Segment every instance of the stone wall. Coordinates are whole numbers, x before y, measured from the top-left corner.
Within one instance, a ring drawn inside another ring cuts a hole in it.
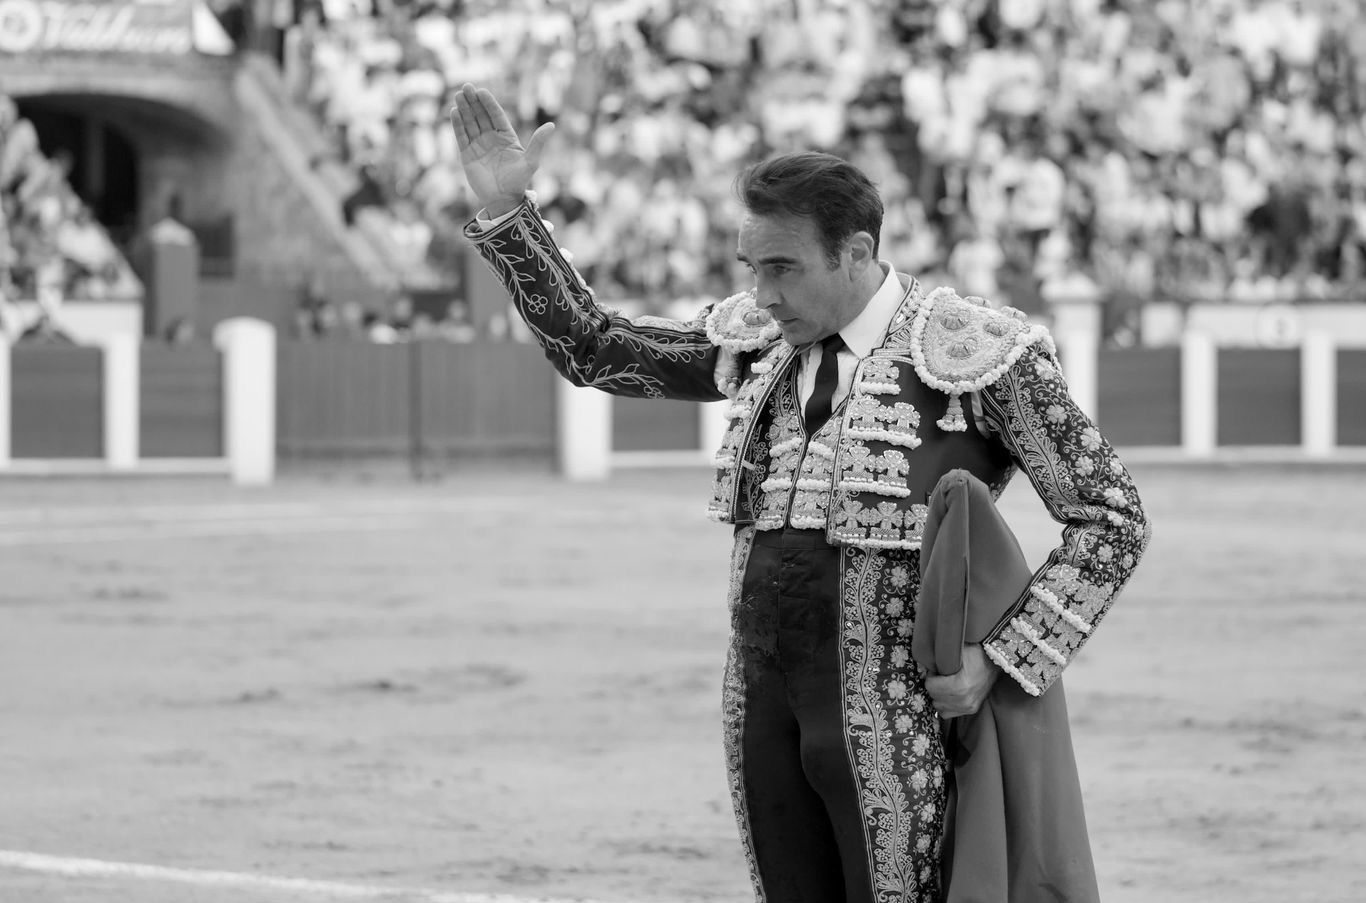
[[[289,113],[254,61],[196,56],[149,59],[106,55],[0,56],[0,90],[9,95],[111,123],[126,135],[138,158],[140,221],[144,228],[165,215],[171,195],[178,196],[185,219],[193,223],[231,218],[236,257],[234,274],[205,287],[202,327],[238,313],[264,317],[284,326],[291,320],[293,301],[315,275],[332,301],[358,300],[370,307],[382,306],[393,284],[392,266],[364,235],[342,225],[340,207],[347,186],[324,180],[310,167],[320,136],[301,135],[297,116],[285,122]]]

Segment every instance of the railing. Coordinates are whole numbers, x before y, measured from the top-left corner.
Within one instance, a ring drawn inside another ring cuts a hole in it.
[[[280,365],[278,451],[283,458],[295,460],[408,455],[417,470],[458,458],[551,458],[555,440],[554,376],[538,346],[512,343],[453,343],[426,341],[377,346],[362,341],[328,340],[282,343]]]
[[[707,465],[725,427],[721,404],[614,398],[596,390],[576,388],[555,376],[537,346],[514,343],[449,344],[437,341],[392,345],[339,341],[275,343],[273,331],[263,322],[238,319],[220,325],[212,345],[182,347],[140,342],[127,334],[90,347],[0,346],[0,473],[222,473],[246,484],[269,481],[278,462],[376,457],[409,458],[416,476],[473,459],[553,464],[570,479],[598,479],[621,467]],[[1366,450],[1366,345],[1339,344],[1337,337],[1313,330],[1294,348],[1221,347],[1203,333],[1189,333],[1178,348],[1101,349],[1085,335],[1063,328],[1056,337],[1073,394],[1124,454],[1148,451],[1179,460],[1209,459],[1229,453],[1304,460],[1359,459]]]
[[[1063,329],[1056,336],[1063,368],[1074,398],[1122,451],[1154,452],[1162,456],[1194,461],[1231,453],[1315,460],[1356,458],[1355,451],[1366,451],[1366,347],[1339,346],[1332,334],[1307,332],[1297,348],[1220,347],[1212,336],[1190,332],[1178,348],[1101,349],[1090,333]],[[558,389],[561,431],[557,446],[561,471],[577,479],[599,479],[618,467],[706,462],[718,444],[722,423],[718,405],[693,405],[694,413],[684,414],[655,402],[621,401],[594,390],[575,388],[565,383]],[[668,450],[624,448],[618,418],[626,412],[635,435],[647,435],[653,430],[677,430],[679,423],[697,424],[687,435],[695,440]]]
[[[141,343],[132,333],[114,333],[95,346],[11,346],[0,342],[0,472],[33,475],[151,473],[223,473],[244,484],[270,483],[274,474],[275,338],[272,326],[240,317],[218,324],[212,346],[172,347]]]

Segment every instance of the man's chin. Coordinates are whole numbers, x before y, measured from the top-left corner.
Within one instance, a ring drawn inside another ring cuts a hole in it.
[[[815,340],[808,325],[798,322],[784,323],[780,321],[779,326],[781,334],[787,343],[794,346],[806,345]]]

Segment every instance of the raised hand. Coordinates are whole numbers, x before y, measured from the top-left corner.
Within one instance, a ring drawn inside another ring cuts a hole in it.
[[[544,146],[554,128],[553,123],[542,124],[523,147],[505,112],[490,91],[465,83],[457,94],[451,117],[466,178],[477,200],[494,218],[512,210],[520,203],[539,165]]]

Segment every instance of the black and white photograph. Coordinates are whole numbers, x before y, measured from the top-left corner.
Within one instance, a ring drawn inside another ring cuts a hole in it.
[[[1366,615],[1366,462],[1366,6],[1357,0],[0,0],[0,903],[1361,903],[1366,900]]]

